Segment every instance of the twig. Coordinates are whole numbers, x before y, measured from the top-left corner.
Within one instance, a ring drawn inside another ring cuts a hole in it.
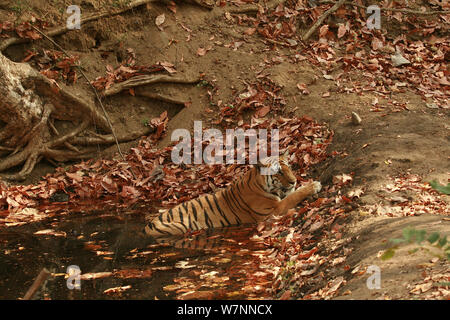
[[[53,147],[57,147],[60,145],[65,143],[80,133],[85,129],[87,128],[89,124],[87,120],[85,120],[73,130],[67,134],[52,141],[47,144],[47,146],[51,148]],[[78,151],[79,153],[79,150],[75,150]]]
[[[26,293],[22,299],[24,300],[28,300],[32,299],[35,294],[51,273],[45,268],[43,268],[37,277],[32,285]]]
[[[191,84],[196,83],[200,80],[198,78],[188,79],[181,78],[165,75],[161,75],[144,75],[133,77],[125,81],[118,83],[114,84],[103,92],[104,96],[110,96],[118,93],[124,90],[139,86],[157,83],[176,83]]]
[[[388,11],[405,13],[412,14],[424,15],[445,14],[449,14],[450,10],[438,11],[421,11],[408,9],[396,8],[386,8],[380,7],[381,12],[382,11]],[[364,9],[368,9],[367,8],[366,6],[351,2],[352,1],[345,1],[344,4],[353,6]],[[327,0],[323,0],[318,3],[320,4],[333,4],[337,3],[335,1]]]
[[[307,41],[309,38],[323,22],[330,14],[338,10],[340,6],[344,4],[345,0],[339,0],[339,1],[335,3],[332,7],[320,16],[319,18],[313,25],[304,35],[302,39],[303,41]]]
[[[68,142],[66,141],[64,141],[63,144],[69,149],[73,151],[80,152],[77,148]],[[52,122],[53,121],[48,121],[48,124],[52,131],[58,136],[59,136],[59,132],[58,131]],[[48,158],[47,160],[49,160]]]
[[[263,41],[261,42],[268,42],[274,44],[288,47],[292,47],[291,45],[285,42],[282,42],[271,39],[266,38],[261,40]]]
[[[109,117],[103,104],[97,91],[85,74],[82,69],[79,65],[76,65],[76,66],[81,74],[83,76],[94,92],[97,99],[101,107],[108,124],[111,130],[112,135],[114,136],[115,142],[117,146],[118,151],[123,161],[126,162],[126,160],[120,148],[119,142],[116,135],[113,127]],[[34,29],[53,44],[58,48],[69,58],[71,58],[71,57],[61,46],[48,36],[37,28],[32,25],[30,26]],[[132,174],[134,179],[136,179],[135,173],[131,170],[130,170]],[[140,4],[142,4],[146,2],[144,1],[137,1],[140,2],[144,2]]]
[[[94,137],[73,137],[70,141],[75,144],[80,145],[84,145],[86,146],[100,144],[108,144],[114,142],[114,137],[111,135],[97,135]],[[156,128],[150,127],[143,128],[144,129],[126,134],[118,137],[119,142],[125,142],[129,141],[134,140],[142,136],[147,135],[154,132]]]

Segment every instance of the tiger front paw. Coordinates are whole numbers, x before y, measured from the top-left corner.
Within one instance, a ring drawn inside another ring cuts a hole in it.
[[[319,181],[315,181],[312,183],[313,185],[314,194],[317,194],[319,191],[320,193],[320,191],[322,187],[320,182]]]

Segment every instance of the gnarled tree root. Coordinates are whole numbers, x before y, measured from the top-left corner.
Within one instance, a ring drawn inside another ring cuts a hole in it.
[[[31,173],[35,166],[41,159],[46,158],[51,162],[55,161],[60,162],[90,158],[96,150],[95,148],[80,148],[82,147],[103,144],[111,144],[115,142],[115,138],[112,134],[102,135],[96,135],[95,137],[77,136],[86,130],[90,123],[88,119],[82,120],[73,130],[66,134],[61,136],[51,122],[49,118],[54,109],[52,105],[47,104],[44,108],[44,112],[40,121],[31,131],[26,137],[28,142],[23,146],[17,148],[8,156],[4,160],[0,161],[0,172],[9,169],[24,163],[20,171],[16,174],[2,175],[2,178],[10,180],[23,180]],[[144,129],[136,131],[117,137],[120,142],[130,141],[149,134],[154,131],[154,127],[145,127]],[[50,131],[57,135],[55,137],[51,137]]]
[[[103,96],[110,96],[118,93],[125,90],[140,86],[158,83],[171,83],[192,84],[196,83],[201,80],[197,78],[188,79],[177,77],[165,75],[158,74],[156,75],[145,75],[137,76],[123,82],[118,83],[114,84],[103,92]]]

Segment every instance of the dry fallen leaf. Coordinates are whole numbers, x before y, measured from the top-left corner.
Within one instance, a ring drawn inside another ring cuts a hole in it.
[[[96,273],[89,273],[81,274],[80,277],[81,280],[90,280],[103,278],[107,277],[110,277],[114,274],[111,272],[98,272]]]
[[[66,175],[70,178],[76,181],[77,182],[82,182],[83,180],[83,173],[80,171],[78,171],[74,173],[66,172]]]
[[[256,28],[249,28],[245,30],[244,33],[244,34],[248,35],[252,35],[256,32]]]
[[[304,83],[299,83],[298,85],[297,83],[297,88],[303,93],[301,94],[305,94],[306,95],[310,93],[308,89],[306,84]]]
[[[206,53],[207,52],[205,48],[199,47],[197,51],[197,55],[200,56],[204,56]]]
[[[113,294],[120,293],[127,290],[131,289],[131,285],[126,285],[128,286],[116,287],[107,289],[103,291],[103,293],[108,294]]]
[[[350,198],[355,197],[359,198],[364,192],[363,190],[364,189],[359,188],[355,189],[349,192],[348,195]]]
[[[206,48],[199,47],[197,50],[197,55],[200,56],[204,56],[208,51],[212,49],[212,46],[210,46]]]
[[[290,290],[286,290],[279,299],[282,300],[289,300],[291,297],[291,292]]]
[[[175,67],[174,64],[170,63],[171,62],[167,62],[163,61],[165,62],[159,62],[160,65],[167,71],[172,74],[177,72],[174,67]]]
[[[321,38],[323,37],[328,33],[329,27],[328,25],[323,25],[319,30],[319,37]]]
[[[417,294],[423,293],[428,291],[432,288],[433,284],[432,282],[428,282],[428,283],[421,284],[416,286],[413,290],[410,291],[410,293]]]
[[[353,179],[350,175],[343,173],[342,175],[338,175],[333,177],[332,180],[333,184],[345,184],[352,181]]]
[[[346,256],[342,256],[342,257],[335,258],[331,263],[332,266],[335,266],[342,263],[346,260]]]
[[[333,281],[330,286],[330,289],[328,290],[328,294],[332,294],[337,291],[340,286],[346,281],[344,279],[341,275],[334,280]]]
[[[41,230],[34,233],[36,235],[48,235],[59,236],[66,237],[66,232],[62,231],[56,231],[52,229],[44,229],[46,230]]]
[[[339,39],[343,37],[346,33],[347,30],[345,25],[344,24],[340,24],[338,30],[338,37]]]
[[[175,291],[184,287],[183,286],[182,284],[170,284],[172,285],[167,285],[163,287],[163,290],[165,291],[172,292],[170,291]]]

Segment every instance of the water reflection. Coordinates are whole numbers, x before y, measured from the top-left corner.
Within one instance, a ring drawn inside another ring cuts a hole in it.
[[[181,238],[167,238],[156,241],[147,237],[142,233],[147,207],[136,207],[132,209],[121,209],[114,206],[103,205],[96,209],[92,207],[66,207],[67,214],[50,216],[50,218],[37,222],[15,227],[3,228],[0,232],[0,298],[16,299],[22,297],[42,268],[46,268],[53,273],[35,297],[39,299],[257,299],[270,297],[272,273],[260,266],[260,257],[268,253],[264,244],[251,239],[255,231],[254,226],[233,227],[198,233]],[[71,290],[67,288],[66,270],[69,265],[79,266],[81,273],[81,290]],[[63,206],[46,207],[46,210],[61,212]]]

